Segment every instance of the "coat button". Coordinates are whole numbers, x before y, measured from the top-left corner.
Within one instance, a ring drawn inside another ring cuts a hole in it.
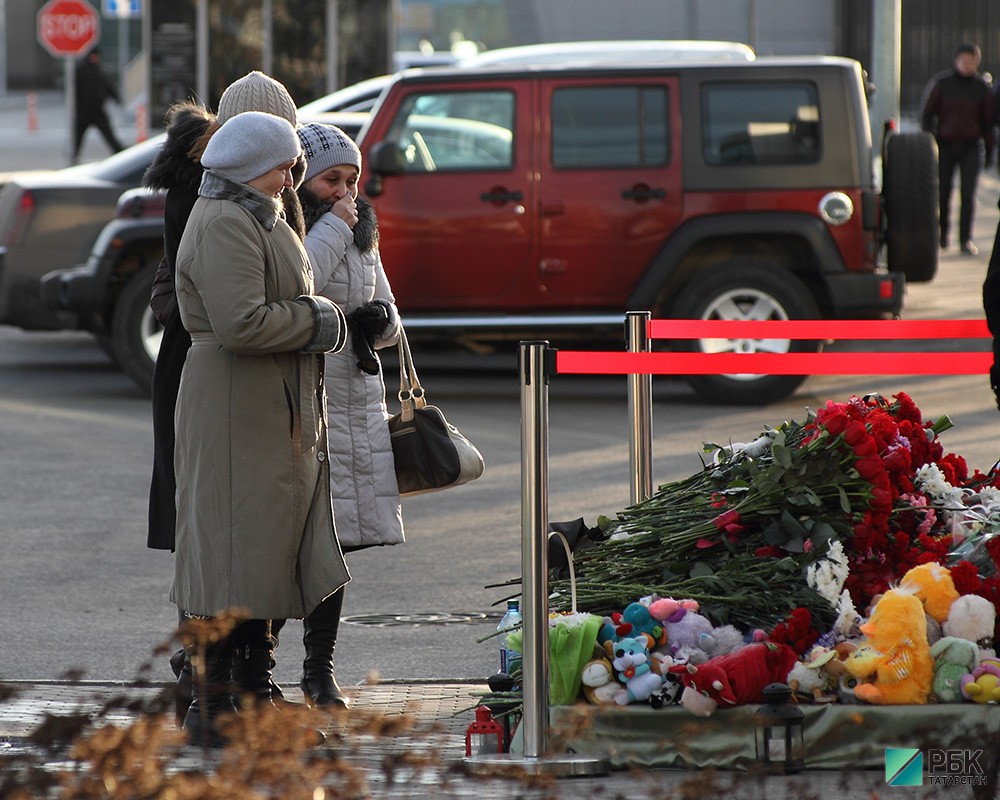
[[[318,452],[317,457],[320,462],[322,462],[326,460],[326,453],[322,450]]]

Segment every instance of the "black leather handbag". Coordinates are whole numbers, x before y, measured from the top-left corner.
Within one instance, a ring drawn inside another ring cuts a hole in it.
[[[399,398],[402,410],[388,420],[398,486],[401,496],[434,492],[467,483],[481,476],[485,468],[484,460],[479,450],[453,425],[449,423],[440,408],[426,403],[426,396],[417,374],[404,330],[401,325],[398,340],[400,377]]]

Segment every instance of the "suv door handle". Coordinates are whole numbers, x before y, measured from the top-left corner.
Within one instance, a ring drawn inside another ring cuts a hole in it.
[[[644,184],[637,184],[630,189],[622,190],[622,198],[629,199],[639,201],[644,201],[652,199],[662,199],[666,197],[666,191],[662,188],[656,188],[650,187]]]
[[[519,202],[523,200],[523,194],[520,190],[509,191],[502,187],[496,187],[487,192],[480,194],[480,201],[501,205],[507,202]]]

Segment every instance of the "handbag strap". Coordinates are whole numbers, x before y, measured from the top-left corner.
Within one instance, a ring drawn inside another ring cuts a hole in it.
[[[574,556],[567,539],[565,535],[558,531],[549,530],[547,538],[551,540],[554,537],[558,537],[564,549],[567,559],[570,578],[571,600],[571,614],[578,614],[577,603],[576,578]]]
[[[418,377],[404,328],[400,324],[397,344],[399,359],[400,385],[398,396],[401,406],[401,416],[404,421],[412,421],[414,408],[422,408],[426,406],[426,400],[425,393]]]

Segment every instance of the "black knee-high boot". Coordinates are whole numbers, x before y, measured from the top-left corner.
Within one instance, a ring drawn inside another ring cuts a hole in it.
[[[303,641],[305,650],[301,688],[309,705],[349,707],[350,702],[337,683],[334,674],[333,656],[338,632],[344,596],[343,587],[322,602],[303,622]]]
[[[239,694],[237,704],[240,708],[248,695],[255,704],[271,703],[274,696],[272,689],[273,645],[270,629],[270,620],[252,619],[240,624],[230,635],[229,640],[233,648],[233,677],[236,690]]]
[[[196,652],[188,650],[188,659],[193,666],[192,699],[187,709],[182,727],[189,732],[193,744],[211,747],[223,747],[227,741],[215,725],[222,714],[237,712],[232,695],[232,665],[233,659],[232,646],[227,640],[208,646],[204,654],[204,665],[200,664]]]
[[[176,679],[174,698],[175,717],[178,725],[182,725],[192,698],[192,669],[190,660],[184,648],[180,648],[171,655],[169,662]],[[183,610],[178,609],[179,619],[179,624],[183,624],[186,618]]]

